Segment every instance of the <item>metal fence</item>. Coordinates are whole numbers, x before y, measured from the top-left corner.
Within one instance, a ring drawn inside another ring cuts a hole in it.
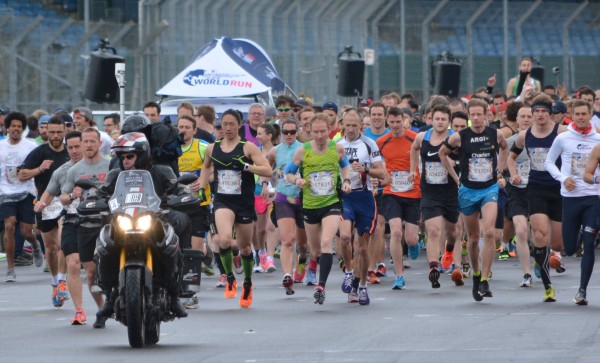
[[[116,109],[116,105],[91,104],[83,99],[87,56],[98,39],[107,37],[127,62],[126,108],[137,109],[146,101],[154,99],[157,90],[188,65],[197,49],[214,38],[224,36],[253,39],[269,53],[281,77],[297,93],[302,93],[316,101],[351,102],[336,95],[337,56],[348,44],[361,53],[367,48],[375,49],[375,63],[366,68],[364,94],[377,98],[387,91],[412,92],[420,99],[431,94],[431,60],[442,51],[453,52],[462,62],[460,93],[467,93],[484,84],[491,74],[497,73],[499,91],[516,72],[518,56],[527,55],[537,57],[546,68],[547,84],[556,82],[548,70],[554,66],[561,66],[560,82],[567,82],[569,89],[585,84],[600,89],[600,3],[584,1],[511,1],[503,0],[471,1],[349,0],[143,0],[138,3],[138,23],[114,23],[107,21],[78,22],[60,14],[53,18],[15,16],[9,8],[0,9],[0,85],[0,105],[29,112],[37,108],[75,107],[85,102],[93,108]]]

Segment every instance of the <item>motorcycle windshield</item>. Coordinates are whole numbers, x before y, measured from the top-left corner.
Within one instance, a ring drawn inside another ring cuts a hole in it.
[[[109,200],[109,206],[111,214],[122,213],[135,217],[145,212],[155,212],[159,211],[161,201],[155,191],[151,175],[147,170],[132,170],[130,171],[123,171],[119,173],[115,187],[114,194]]]

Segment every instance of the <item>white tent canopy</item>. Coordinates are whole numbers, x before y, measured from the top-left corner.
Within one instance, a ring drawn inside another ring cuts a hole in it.
[[[225,37],[223,38],[215,39],[200,49],[194,58],[193,62],[158,91],[156,95],[165,96],[192,97],[232,97],[252,95],[266,92],[274,88],[284,87],[272,62],[266,53],[258,44],[246,39],[233,39]]]

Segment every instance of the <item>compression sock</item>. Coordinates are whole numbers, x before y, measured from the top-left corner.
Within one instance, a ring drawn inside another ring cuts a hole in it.
[[[214,258],[218,268],[220,274],[226,274],[224,268],[223,264],[220,257],[220,253],[216,252],[213,252]]]
[[[549,251],[547,247],[537,248],[539,247],[534,247],[533,251],[535,263],[540,267],[541,278],[546,290],[551,283],[549,275]]]
[[[232,273],[233,271],[233,253],[231,247],[226,249],[220,248],[220,259],[222,263],[223,267],[224,273],[228,275]]]
[[[246,282],[251,281],[252,276],[252,272],[254,265],[254,259],[252,253],[248,254],[250,255],[242,255],[242,265],[245,279],[243,280]]]
[[[319,286],[325,287],[329,273],[330,273],[333,261],[333,257],[332,253],[321,253],[319,267],[320,267],[319,272]]]

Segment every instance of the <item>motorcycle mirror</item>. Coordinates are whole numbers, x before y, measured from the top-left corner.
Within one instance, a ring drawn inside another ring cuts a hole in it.
[[[184,174],[186,175],[181,175],[177,180],[177,181],[179,184],[188,185],[194,182],[198,179],[194,174]]]
[[[80,179],[75,182],[75,186],[77,186],[85,190],[91,189],[92,188],[96,188],[96,186],[94,183],[87,179]]]

